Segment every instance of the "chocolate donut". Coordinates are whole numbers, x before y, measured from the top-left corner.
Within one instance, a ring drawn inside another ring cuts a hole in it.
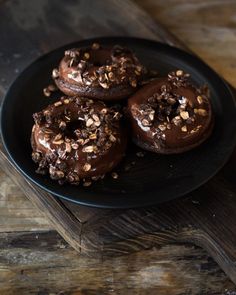
[[[90,48],[76,48],[65,51],[65,55],[59,65],[59,69],[54,69],[52,75],[58,88],[64,93],[69,96],[78,95],[95,99],[108,100],[119,100],[125,98],[133,93],[141,80],[145,70],[136,57],[129,49],[118,46],[107,48],[103,47],[96,43],[94,43]]]
[[[190,75],[185,73],[181,70],[176,70],[178,71],[169,73],[167,78],[161,78],[153,81],[142,88],[129,98],[128,103],[128,112],[131,122],[133,135],[133,139],[136,144],[144,149],[158,153],[165,154],[172,154],[185,152],[199,145],[208,138],[212,130],[213,125],[213,121],[212,109],[207,89],[203,87],[198,88],[191,83],[190,79]]]
[[[32,130],[31,141],[33,151],[32,156],[33,159],[39,166],[36,172],[44,174],[49,173],[51,178],[57,180],[61,183],[67,182],[77,184],[83,179],[85,185],[90,184],[90,180],[96,180],[104,176],[104,174],[112,170],[120,161],[124,155],[126,147],[127,137],[120,120],[121,114],[114,108],[108,108],[102,101],[94,101],[88,98],[76,97],[71,98],[63,97],[61,99],[43,110],[33,115],[35,123]]]

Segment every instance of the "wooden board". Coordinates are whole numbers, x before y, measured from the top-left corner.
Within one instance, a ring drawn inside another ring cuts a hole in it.
[[[230,161],[228,166],[214,179],[205,186],[190,196],[163,206],[137,210],[117,211],[97,210],[79,207],[56,199],[36,188],[23,179],[9,163],[1,152],[1,167],[11,175],[30,199],[48,218],[52,222],[54,227],[73,247],[81,252],[95,256],[118,255],[134,252],[176,241],[189,241],[202,245],[213,256],[234,282],[236,277],[234,264],[235,258],[234,244],[235,240],[235,231],[232,226],[234,214],[236,207],[235,201],[234,170],[234,157]],[[143,12],[127,1],[116,1],[108,8],[106,4],[95,7],[102,16],[101,23],[95,25],[91,21],[91,27],[86,28],[86,34],[83,31],[74,30],[76,21],[83,25],[83,19],[90,20],[89,13],[89,1],[82,3],[83,16],[79,15],[81,19],[77,20],[78,16],[73,9],[73,4],[69,7],[70,22],[63,24],[68,30],[55,29],[53,41],[50,37],[50,30],[46,27],[42,34],[40,23],[45,22],[49,24],[57,21],[58,13],[52,14],[50,20],[46,19],[45,14],[41,14],[47,6],[46,1],[42,1],[40,8],[36,7],[39,20],[25,17],[25,22],[21,22],[22,11],[26,2],[22,0],[15,11],[11,5],[4,4],[6,10],[2,10],[1,20],[7,22],[6,18],[11,15],[17,24],[9,24],[8,30],[0,32],[6,48],[12,52],[6,53],[17,59],[16,53],[24,54],[24,63],[15,65],[15,59],[13,64],[4,61],[2,69],[5,81],[2,85],[1,90],[4,94],[4,89],[11,81],[16,73],[39,53],[47,51],[65,43],[74,41],[79,38],[97,36],[103,31],[103,35],[110,35],[116,33],[150,38],[181,46],[177,41]],[[112,17],[105,18],[105,14],[113,15],[117,9],[121,13],[120,23],[113,24],[113,30],[109,25]],[[14,46],[9,46],[13,41],[8,38],[8,31],[15,32]],[[129,18],[131,9],[135,18]],[[69,12],[63,10],[64,15]]]

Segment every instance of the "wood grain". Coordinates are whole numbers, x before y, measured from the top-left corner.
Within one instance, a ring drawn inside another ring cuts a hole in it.
[[[141,292],[145,294],[224,294],[236,290],[216,265],[208,264],[205,273],[194,271],[195,264],[190,263],[179,269],[174,267],[175,261],[171,253],[179,252],[186,246],[167,246],[168,254],[163,259],[168,261],[166,270],[160,254],[148,249],[154,246],[166,249],[162,244],[189,241],[203,245],[217,260],[228,274],[235,280],[235,253],[234,249],[235,241],[233,228],[228,227],[225,233],[225,220],[230,216],[228,224],[232,224],[235,210],[235,189],[232,174],[235,170],[231,167],[225,171],[208,186],[195,193],[191,198],[181,200],[174,206],[170,204],[166,207],[154,208],[126,213],[86,209],[67,203],[57,202],[48,195],[29,185],[23,187],[28,196],[43,212],[47,207],[47,217],[53,221],[54,226],[64,238],[70,241],[75,248],[80,250],[81,238],[83,248],[80,258],[74,252],[71,256],[72,270],[66,268],[62,274],[61,265],[56,265],[55,277],[37,266],[34,268],[29,245],[35,245],[30,235],[22,233],[18,242],[18,233],[12,233],[12,239],[6,234],[8,243],[3,244],[3,249],[12,245],[12,254],[20,243],[26,243],[24,255],[25,263],[32,266],[35,287],[31,287],[32,293],[41,292],[47,293],[66,290],[70,294],[96,294],[97,290],[101,293],[127,294],[127,290],[134,294]],[[4,46],[0,47],[1,84],[0,93],[4,93],[9,84],[23,67],[41,53],[48,51],[56,47],[79,39],[103,35],[129,35],[161,40],[176,44],[176,39],[153,21],[146,13],[136,7],[129,1],[70,1],[66,7],[62,1],[31,1],[30,3],[25,1],[3,2],[0,7],[1,22],[8,25],[6,30],[0,25],[0,33]],[[27,277],[20,280],[13,275],[2,281],[3,290],[6,294],[17,293],[26,294],[31,286]],[[158,14],[170,13],[169,18],[173,17],[179,20],[180,16],[172,11],[175,6],[178,11],[177,1],[159,1],[155,3],[149,0],[144,5],[158,8]],[[17,265],[16,261],[9,262],[3,259],[3,268],[8,273],[19,273],[20,263],[24,265],[23,260]],[[22,187],[23,182],[11,166],[5,166],[5,159],[1,157],[2,164]],[[124,264],[123,268],[118,268],[117,276],[107,277],[107,271],[120,263]],[[92,262],[96,265],[89,280],[81,274],[81,270],[87,271]],[[92,255],[93,251],[100,254],[94,259],[84,257],[83,252]],[[36,252],[35,261],[44,255],[36,249],[31,250]],[[46,234],[46,240],[55,239],[55,235],[50,232]],[[13,203],[20,208],[14,212],[22,212],[19,199]],[[193,260],[196,259],[194,249],[188,248]],[[44,264],[50,265],[50,256],[45,257]],[[111,257],[114,255],[135,252],[126,256]],[[107,262],[107,270],[103,272],[103,260]],[[35,212],[31,211],[31,222],[34,222]],[[148,268],[148,264],[160,266],[160,268]],[[14,43],[9,37],[9,31],[14,35]],[[211,224],[211,232],[207,231],[206,224]],[[191,0],[189,9],[196,7]],[[17,230],[16,220],[11,229]],[[140,276],[139,261],[143,262]],[[51,257],[56,260],[58,250]],[[226,204],[231,201],[230,212]],[[186,281],[181,281],[180,278],[186,275]],[[233,3],[226,1],[229,9]],[[206,253],[197,247],[198,253]],[[223,231],[228,239],[222,238]],[[84,224],[81,230],[79,220]],[[153,274],[157,274],[155,284]],[[203,255],[199,261],[204,263]],[[191,19],[187,18],[186,27]],[[168,276],[171,280],[162,280]],[[216,1],[209,1],[215,6]],[[200,17],[193,12],[193,17]],[[163,16],[162,21],[169,19]],[[209,286],[205,281],[212,282]],[[79,264],[73,267],[75,261]],[[184,2],[179,6],[186,6]],[[23,226],[17,229],[23,230]],[[47,286],[43,290],[42,285]],[[68,279],[71,274],[72,280]]]
[[[236,61],[235,57],[236,37],[236,19],[235,15],[236,7],[236,2],[233,0],[227,0],[223,1],[219,0],[198,1],[194,0],[185,1],[173,0],[157,0],[159,1],[151,0],[144,1],[140,0],[135,0],[135,2],[148,12],[151,16],[167,28],[194,52],[198,55],[221,75],[231,84],[236,86]]]
[[[21,233],[0,234],[0,277],[1,295],[18,294],[95,294],[163,294],[167,295],[192,294],[204,295],[209,294],[229,294],[234,288],[233,284],[226,280],[225,274],[220,271],[216,263],[203,251],[199,247],[178,245],[168,246],[142,251],[130,255],[128,260],[124,256],[106,259],[82,257],[76,257],[74,252],[56,232],[33,233]],[[6,269],[6,264],[10,266]]]

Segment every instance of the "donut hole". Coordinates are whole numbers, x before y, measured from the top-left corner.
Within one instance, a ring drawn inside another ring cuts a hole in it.
[[[93,66],[97,67],[101,67],[105,65],[110,65],[112,64],[111,53],[109,49],[102,49],[98,50],[94,50],[90,52],[90,58],[89,62],[93,64]]]
[[[76,130],[80,130],[84,127],[84,123],[82,121],[76,120],[78,121],[74,121],[67,123],[67,126],[64,132],[65,136],[69,138],[74,139],[76,140],[77,138],[76,134]]]

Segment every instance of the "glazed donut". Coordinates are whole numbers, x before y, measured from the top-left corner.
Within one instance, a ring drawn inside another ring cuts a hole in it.
[[[163,154],[172,154],[185,152],[199,145],[208,138],[211,133],[213,125],[213,121],[212,109],[207,89],[203,87],[198,88],[191,83],[189,74],[185,73],[181,70],[176,70],[178,71],[169,73],[167,78],[161,78],[153,81],[142,88],[129,98],[128,103],[128,112],[131,122],[133,138],[134,142],[143,149]]]
[[[136,89],[144,74],[145,70],[136,57],[129,49],[118,46],[115,46],[108,48],[103,47],[96,43],[94,43],[90,48],[76,48],[65,51],[65,55],[61,61],[58,69],[53,69],[52,76],[59,89],[68,96],[79,95],[95,99],[108,100],[119,100],[125,98],[135,92]]]
[[[37,170],[38,173],[46,174],[49,172],[51,178],[57,180],[62,184],[66,182],[77,184],[82,180],[86,181],[95,180],[101,178],[118,164],[124,155],[126,147],[127,137],[120,120],[121,116],[120,112],[113,108],[109,108],[101,101],[94,101],[88,98],[76,97],[71,98],[63,97],[61,99],[43,110],[33,115],[35,123],[32,130],[31,143],[33,151],[32,158],[39,166]]]

